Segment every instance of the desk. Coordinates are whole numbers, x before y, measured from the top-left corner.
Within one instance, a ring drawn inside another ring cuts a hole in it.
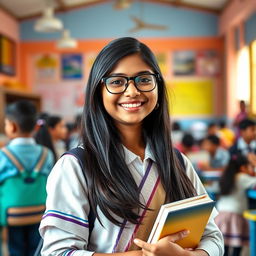
[[[220,178],[223,172],[221,171],[199,171],[198,173],[201,178],[202,178],[203,182],[212,181],[218,181]]]
[[[219,192],[218,182],[222,174],[222,171],[198,171],[198,174],[201,180],[205,187],[205,188],[211,199],[216,200],[216,197]]]

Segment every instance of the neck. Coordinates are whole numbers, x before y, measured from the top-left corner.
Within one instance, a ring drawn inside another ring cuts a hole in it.
[[[122,125],[122,124],[118,126],[119,131],[121,134],[121,139],[124,146],[137,155],[143,160],[144,159],[145,149],[145,143],[143,139],[142,132],[142,128],[141,124],[137,125],[130,125],[132,126]]]

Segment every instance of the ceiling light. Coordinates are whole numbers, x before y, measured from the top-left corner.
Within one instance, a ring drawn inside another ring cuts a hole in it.
[[[70,37],[70,34],[69,30],[63,30],[62,38],[57,41],[57,47],[60,48],[73,48],[77,47],[77,41],[74,39]]]
[[[53,8],[49,7],[47,7],[43,12],[43,16],[37,20],[34,27],[36,31],[41,32],[54,32],[59,31],[63,29],[63,25],[61,20],[54,17]]]

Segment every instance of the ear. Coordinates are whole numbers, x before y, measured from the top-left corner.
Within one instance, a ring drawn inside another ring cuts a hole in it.
[[[18,127],[16,123],[12,121],[10,121],[10,129],[12,133],[16,133],[18,129]]]

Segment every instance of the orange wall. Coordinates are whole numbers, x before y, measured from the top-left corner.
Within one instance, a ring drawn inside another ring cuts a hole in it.
[[[18,67],[19,51],[19,25],[17,21],[12,17],[4,12],[0,9],[0,19],[1,23],[0,28],[0,33],[8,37],[16,42],[16,54],[17,58],[16,67],[16,75],[14,76],[7,76],[1,73],[0,74],[0,87],[6,80],[11,81],[15,81],[19,80],[19,71]]]
[[[106,39],[104,40],[93,40],[79,41],[78,46],[76,50],[68,51],[61,51],[57,49],[54,42],[21,42],[20,47],[20,59],[19,66],[21,73],[20,79],[22,83],[27,85],[30,90],[33,88],[30,63],[31,57],[36,54],[48,53],[77,52],[86,54],[88,52],[97,52],[112,39]],[[223,56],[223,47],[224,43],[222,38],[213,37],[209,38],[178,38],[172,39],[160,38],[156,39],[154,38],[140,39],[145,43],[155,52],[171,52],[175,50],[188,50],[211,49],[215,50],[220,53],[220,56]],[[214,113],[217,115],[223,115],[225,111],[224,100],[217,102],[217,98],[220,99],[224,99],[225,93],[224,85],[222,76],[215,79],[215,88],[213,96],[215,100],[215,109]]]

